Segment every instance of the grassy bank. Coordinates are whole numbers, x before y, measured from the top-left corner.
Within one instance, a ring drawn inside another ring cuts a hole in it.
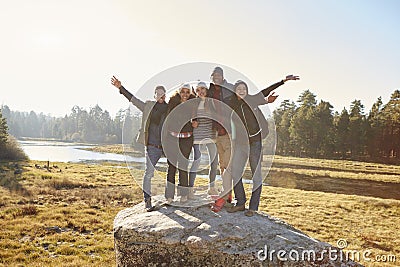
[[[141,189],[134,183],[129,171],[113,164],[90,165],[86,164],[50,163],[51,169],[43,168],[44,162],[29,161],[16,164],[0,163],[0,226],[2,230],[0,234],[0,266],[114,266],[115,260],[112,230],[113,220],[118,211],[142,201]],[[307,188],[299,188],[300,180],[313,179],[316,185],[328,177],[332,181],[354,181],[360,183],[389,183],[397,186],[400,182],[400,170],[398,166],[317,160],[277,157],[268,179],[273,186],[264,187],[260,206],[261,210],[273,216],[278,217],[315,238],[335,245],[338,239],[346,239],[350,250],[364,251],[368,249],[372,252],[371,258],[380,255],[396,255],[400,262],[400,197],[386,198],[364,195],[354,187],[354,194],[336,187],[331,191],[328,183],[325,188],[313,188],[312,184]],[[377,263],[361,262],[367,266],[396,266],[395,263]],[[132,171],[134,176],[142,177],[141,171]],[[13,174],[16,168],[23,170],[22,174]],[[360,173],[358,177],[353,177],[354,173]],[[200,178],[197,183],[205,183]]]
[[[127,145],[118,144],[115,144],[111,145],[101,145],[85,148],[82,149],[95,152],[105,153],[126,154],[132,156],[144,156],[144,155],[143,151],[139,151],[132,148],[131,146]]]

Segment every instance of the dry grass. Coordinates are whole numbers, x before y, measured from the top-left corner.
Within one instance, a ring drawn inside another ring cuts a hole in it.
[[[124,154],[125,153],[132,156],[143,156],[143,151],[139,151],[134,149],[128,145],[116,144],[112,144],[114,145],[106,145],[96,146],[92,147],[84,148],[84,150],[92,151],[96,152],[107,153]]]
[[[93,165],[81,164],[58,163],[49,170],[35,168],[35,163],[43,167],[43,162],[30,161],[22,164],[23,174],[16,176],[13,172],[13,167],[7,163],[0,164],[0,242],[0,266],[115,266],[112,228],[114,218],[118,211],[142,201],[141,189],[133,183],[131,173],[125,168],[111,164]],[[291,176],[320,179],[322,172],[343,172],[343,178],[331,174],[331,179],[358,179],[350,176],[354,170],[369,174],[367,181],[384,181],[381,176],[400,176],[400,167],[396,166],[354,162],[343,162],[288,158],[277,157],[274,171],[271,176],[277,175],[282,182],[281,186],[267,186],[263,188],[260,210],[285,221],[315,238],[333,244],[340,238],[346,239],[349,245],[347,249],[363,251],[369,248],[375,256],[379,254],[400,256],[400,201],[395,199],[386,199],[353,194],[339,194],[319,191],[312,188],[304,190],[289,188],[291,183],[284,180]],[[367,266],[385,266],[384,264],[362,262]],[[131,170],[134,176],[141,177],[143,172]],[[205,184],[206,180],[198,179],[196,183]],[[392,179],[392,183],[399,183],[398,179]],[[308,171],[317,172],[313,177]],[[390,267],[396,264],[385,264]],[[377,170],[374,174],[372,168]]]
[[[35,169],[33,161],[24,164],[22,176],[18,177],[14,176],[12,168],[6,163],[1,164],[3,171],[1,175],[0,200],[0,226],[2,230],[0,234],[0,266],[113,266],[115,262],[112,229],[113,220],[117,212],[122,209],[133,205],[141,201],[142,195],[140,188],[133,186],[130,174],[127,169],[117,168],[113,165],[94,165],[57,163],[57,168],[52,167],[50,171],[43,169]]]
[[[306,191],[294,189],[289,189],[273,187],[264,187],[262,195],[262,200],[260,204],[260,209],[275,217],[280,218],[311,236],[319,240],[327,242],[333,245],[340,239],[345,239],[348,244],[347,250],[357,250],[361,252],[370,249],[374,255],[400,255],[400,204],[399,200],[383,199],[351,195],[315,192]],[[367,266],[385,266],[381,263],[376,265],[361,261]]]

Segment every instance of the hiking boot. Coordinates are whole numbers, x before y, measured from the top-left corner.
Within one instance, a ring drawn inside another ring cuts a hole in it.
[[[153,211],[154,207],[152,205],[151,198],[147,198],[149,199],[146,199],[144,203],[145,203],[145,208],[147,212]]]
[[[240,211],[244,211],[245,209],[245,204],[241,205],[237,205],[232,207],[228,209],[227,208],[227,212],[232,213]]]
[[[255,215],[254,214],[257,212],[253,210],[251,210],[249,208],[249,210],[245,212],[245,214],[247,217],[251,217]]]

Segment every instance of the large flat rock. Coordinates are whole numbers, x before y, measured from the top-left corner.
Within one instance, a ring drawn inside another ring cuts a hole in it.
[[[259,213],[252,217],[245,217],[244,212],[228,213],[224,210],[218,213],[213,213],[210,209],[207,200],[200,206],[190,207],[168,206],[161,206],[158,211],[146,212],[142,203],[119,212],[114,221],[114,234],[117,266],[362,266],[351,261],[340,260],[340,253],[339,249],[310,237],[284,222],[265,213]],[[344,260],[346,256],[342,251]]]

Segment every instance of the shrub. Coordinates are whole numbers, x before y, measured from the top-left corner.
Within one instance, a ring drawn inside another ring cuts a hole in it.
[[[28,157],[22,149],[16,139],[12,136],[8,135],[7,140],[8,141],[0,145],[3,147],[0,150],[0,159],[3,160],[24,160],[28,159]]]

